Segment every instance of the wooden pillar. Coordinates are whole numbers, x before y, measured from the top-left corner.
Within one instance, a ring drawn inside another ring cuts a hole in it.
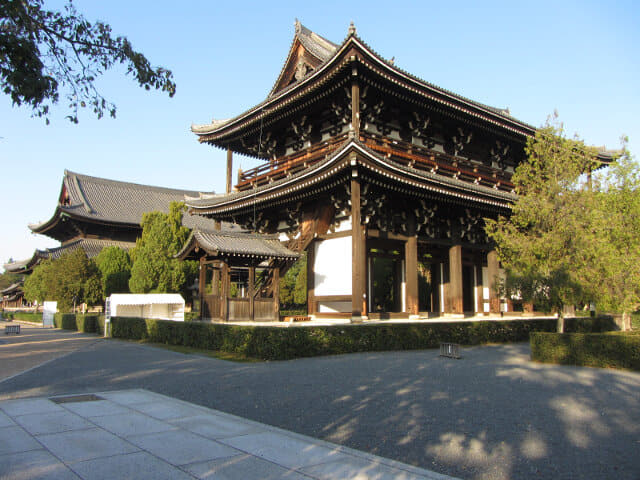
[[[464,314],[463,303],[463,284],[462,261],[462,249],[461,245],[455,245],[449,248],[449,292],[451,313],[456,314]]]
[[[317,305],[315,299],[315,277],[314,273],[315,253],[315,248],[316,242],[312,240],[307,249],[307,310],[309,315],[317,314]]]
[[[221,318],[224,322],[229,320],[228,311],[228,299],[230,284],[230,273],[228,264],[224,260],[221,264],[221,291],[220,295],[221,309]]]
[[[199,261],[199,279],[198,290],[200,309],[200,318],[204,320],[205,310],[205,299],[204,297],[206,293],[206,268],[205,257],[203,254]]]
[[[477,261],[474,267],[475,273],[475,292],[476,298],[475,313],[480,315],[484,313],[484,299],[483,292],[484,294],[483,277],[482,272],[483,270],[482,261]]]
[[[415,223],[410,220],[409,231],[409,237],[405,243],[405,269],[406,291],[406,304],[408,316],[417,316],[419,312],[418,279],[418,259],[417,236],[415,233]]]
[[[499,265],[497,253],[494,249],[487,253],[487,262],[488,272],[489,290],[490,308],[490,312],[495,314],[500,313],[500,299],[496,290],[499,280]]]
[[[365,295],[366,289],[366,250],[364,231],[361,220],[360,181],[355,168],[352,172],[351,185],[351,206],[352,228],[352,321],[360,321],[363,315],[366,315],[366,299]]]
[[[351,121],[354,134],[355,138],[359,140],[360,130],[360,93],[359,84],[357,80],[357,69],[354,65],[352,72],[353,81],[352,79],[351,99],[351,103],[352,117]]]
[[[249,318],[252,322],[255,317],[255,301],[254,303],[255,295],[255,267],[251,266],[248,270],[248,288],[249,310]]]
[[[231,149],[227,147],[227,158],[226,181],[226,193],[228,194],[231,192],[232,188],[232,171],[233,157],[233,153]]]
[[[274,312],[274,319],[279,322],[280,318],[280,313],[279,292],[280,270],[278,265],[276,264],[275,269],[274,267],[272,272],[273,278],[272,277],[273,286],[273,290]]]

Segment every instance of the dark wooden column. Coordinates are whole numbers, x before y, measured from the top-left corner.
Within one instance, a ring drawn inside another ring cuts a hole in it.
[[[228,313],[228,299],[230,283],[230,276],[229,267],[225,260],[221,264],[221,291],[220,295],[221,309],[220,307],[221,314],[221,318],[224,322],[229,320]]]
[[[205,308],[204,310],[205,302],[204,297],[206,293],[206,268],[205,257],[203,254],[199,261],[199,279],[198,290],[200,309],[200,318],[204,320]]]
[[[280,270],[278,265],[276,263],[274,267],[272,272],[273,278],[272,277],[273,287],[274,313],[274,318],[277,322],[280,318],[280,313],[279,292]]]
[[[307,249],[307,306],[309,315],[315,314],[317,311],[317,307],[315,299],[315,277],[314,273],[315,253],[315,248],[316,242],[312,240]]]
[[[365,296],[366,288],[366,259],[364,230],[361,221],[360,181],[357,170],[355,168],[352,172],[351,185],[352,243],[352,321],[360,321],[363,315],[366,315],[366,300]]]
[[[449,248],[449,292],[451,309],[450,313],[456,314],[460,314],[464,313],[463,306],[463,296],[462,249],[461,245],[455,245]]]
[[[500,313],[500,299],[496,290],[497,284],[499,280],[499,265],[497,253],[494,249],[487,253],[488,278],[489,286],[490,310],[491,313]]]
[[[406,303],[407,313],[411,316],[417,316],[419,313],[418,276],[418,259],[417,236],[415,233],[415,222],[412,217],[409,221],[409,237],[405,243],[405,269],[406,291]]]
[[[226,193],[228,194],[231,192],[232,188],[232,171],[233,157],[233,153],[231,149],[227,147],[227,158],[226,181]]]
[[[251,266],[248,270],[248,288],[249,310],[249,318],[252,322],[255,317],[255,304],[254,299],[255,291],[255,267]]]
[[[475,283],[476,305],[475,309],[477,314],[484,314],[484,305],[483,288],[484,290],[483,281],[483,277],[482,273],[483,267],[481,261],[477,261],[475,267],[476,280]]]
[[[357,80],[357,68],[354,66],[352,73],[353,78],[351,91],[352,95],[351,101],[352,113],[352,121],[351,119],[354,134],[356,139],[360,138],[359,137],[360,131],[360,93],[359,84]]]

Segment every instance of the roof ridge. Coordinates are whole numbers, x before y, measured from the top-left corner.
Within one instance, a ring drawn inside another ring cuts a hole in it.
[[[166,192],[190,194],[195,194],[199,195],[201,193],[208,194],[216,192],[206,192],[174,188],[164,187],[133,182],[122,181],[88,175],[70,171],[65,169],[65,175],[69,176],[73,176],[81,180],[100,184],[115,185],[139,187],[160,192]]]

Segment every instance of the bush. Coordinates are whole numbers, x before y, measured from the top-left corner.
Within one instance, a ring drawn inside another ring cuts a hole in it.
[[[98,321],[99,315],[95,314],[76,314],[75,317],[76,324],[76,328],[79,332],[90,333],[98,333]]]
[[[54,327],[69,330],[77,330],[76,314],[72,313],[56,313],[54,316]]]
[[[42,323],[42,313],[30,312],[21,312],[17,311],[13,312],[8,312],[6,311],[2,313],[3,318],[10,320],[18,320],[35,323]]]
[[[602,334],[566,334],[535,332],[530,337],[532,360],[540,362],[596,367],[613,368],[622,368],[640,371],[640,335],[626,332]]]
[[[555,331],[556,320],[491,321],[477,322],[443,323],[312,326],[281,328],[283,327],[246,326],[185,322],[119,317],[113,317],[112,322],[112,337],[123,338],[235,353],[266,360],[278,360],[323,355],[373,351],[437,348],[442,341],[471,345],[493,342],[526,341],[532,331]]]

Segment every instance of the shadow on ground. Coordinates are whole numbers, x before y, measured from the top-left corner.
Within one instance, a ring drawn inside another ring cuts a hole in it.
[[[530,363],[528,344],[466,348],[460,360],[441,358],[436,350],[358,354],[253,364],[240,364],[182,354],[120,341],[102,341],[0,384],[0,399],[136,388],[142,388],[393,459],[467,479],[599,478],[638,479],[640,473],[640,373]]]

